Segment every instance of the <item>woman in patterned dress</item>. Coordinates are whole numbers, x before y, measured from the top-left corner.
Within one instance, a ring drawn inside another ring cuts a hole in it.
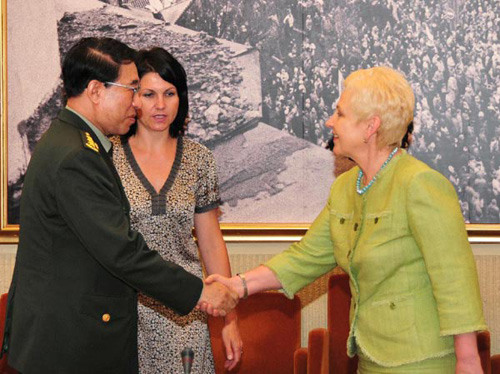
[[[164,49],[154,48],[138,52],[137,64],[141,87],[138,93],[141,107],[138,111],[137,123],[127,136],[113,139],[113,159],[131,205],[130,215],[132,227],[142,233],[151,249],[158,251],[164,258],[180,265],[197,276],[202,276],[202,266],[199,257],[200,254],[207,274],[220,273],[230,276],[231,272],[226,247],[219,227],[217,211],[220,202],[216,166],[212,153],[204,146],[184,137],[184,124],[188,111],[188,95],[185,71],[178,61]],[[214,366],[209,334],[204,313],[195,310],[186,316],[178,316],[171,310],[147,296],[140,294],[138,309],[138,336],[139,366],[141,374],[154,373],[183,373],[180,354],[184,348],[192,346],[195,356],[192,369],[193,373],[214,373]],[[241,355],[242,343],[237,326],[236,315],[234,311],[225,316],[225,326],[222,333],[227,355],[226,367],[231,370],[238,362]],[[193,225],[196,230],[198,247],[195,242],[192,233]]]

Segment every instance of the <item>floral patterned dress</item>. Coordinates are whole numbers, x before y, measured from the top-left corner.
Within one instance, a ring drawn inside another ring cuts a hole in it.
[[[125,138],[113,137],[113,161],[120,176],[131,207],[130,215],[132,228],[142,234],[150,248],[159,252],[164,259],[174,262],[197,276],[202,277],[202,268],[197,247],[192,234],[195,213],[201,213],[217,208],[220,201],[216,166],[212,153],[204,146],[181,136],[178,136],[176,155],[170,174],[158,194],[145,177],[134,157],[129,144]],[[205,314],[195,310],[185,316],[180,316],[162,304],[144,294],[139,294],[138,313],[138,340],[139,368],[141,374],[158,373],[182,373],[181,353],[184,348],[191,347],[195,353],[192,370],[192,374],[214,373],[214,366],[209,334]]]

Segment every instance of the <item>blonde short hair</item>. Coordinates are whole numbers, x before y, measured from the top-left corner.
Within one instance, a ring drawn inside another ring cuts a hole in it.
[[[349,75],[344,82],[345,90],[349,90],[351,94],[351,100],[350,104],[354,112],[360,120],[365,120],[372,116],[377,115],[381,120],[381,125],[377,134],[377,147],[382,148],[388,146],[396,146],[400,145],[409,124],[413,119],[413,110],[415,101],[413,92],[409,84],[402,74],[388,67],[374,67],[367,69],[362,69],[354,72]]]

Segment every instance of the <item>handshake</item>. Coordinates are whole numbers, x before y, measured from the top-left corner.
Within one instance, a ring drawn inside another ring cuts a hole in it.
[[[217,274],[213,274],[205,279],[203,289],[199,300],[196,306],[197,309],[215,317],[224,316],[235,308],[240,298],[244,296],[243,278],[236,276],[229,278]]]

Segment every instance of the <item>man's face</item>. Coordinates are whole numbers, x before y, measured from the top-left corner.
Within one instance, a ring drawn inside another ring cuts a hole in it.
[[[97,108],[97,124],[101,129],[105,135],[122,135],[128,132],[131,125],[135,122],[136,114],[136,109],[139,104],[136,97],[137,96],[132,89],[114,85],[105,85],[102,91],[102,95]],[[118,78],[114,83],[137,88],[139,84],[139,79],[137,69],[134,63],[121,65]]]

